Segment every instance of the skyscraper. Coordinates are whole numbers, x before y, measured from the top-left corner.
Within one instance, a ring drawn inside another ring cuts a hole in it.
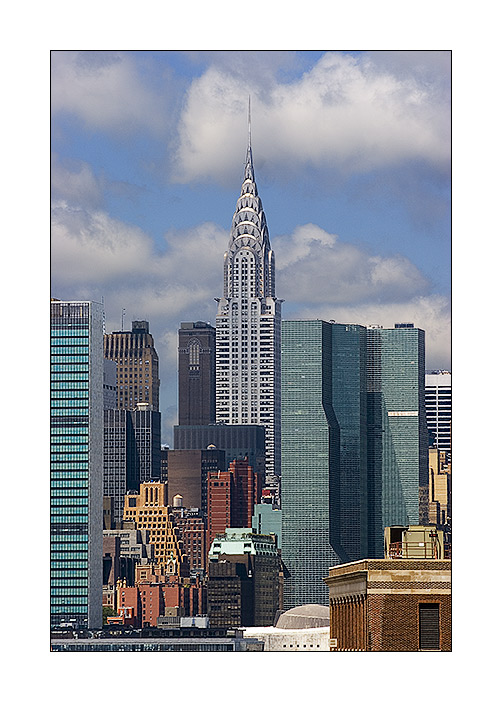
[[[154,346],[153,336],[149,332],[149,323],[145,321],[132,321],[132,331],[122,331],[105,334],[104,341],[104,357],[117,362],[117,409],[135,410],[136,404],[144,402],[149,403],[155,412],[159,410],[159,375],[158,356]]]
[[[427,427],[432,439],[432,445],[442,451],[446,452],[450,457],[451,451],[451,435],[452,401],[451,372],[442,370],[435,371],[427,371],[425,378],[425,399],[426,405]]]
[[[51,627],[66,623],[87,628],[100,628],[102,621],[102,533],[103,511],[103,350],[102,304],[93,302],[51,300],[51,579]]]
[[[392,329],[312,321],[283,321],[282,368],[282,471],[283,561],[290,575],[284,583],[284,604],[289,607],[309,603],[326,603],[326,594],[322,587],[323,571],[333,565],[368,557],[383,558],[384,527],[395,525],[417,525],[428,521],[427,435],[425,421],[424,384],[424,332],[410,324],[398,324]]]
[[[416,525],[428,522],[428,446],[425,410],[425,335],[423,330],[415,328],[413,324],[396,324],[394,328],[369,327],[367,331],[368,347],[368,467],[369,545],[371,557],[381,557],[383,546],[383,530],[385,526],[400,525]]]
[[[215,328],[204,322],[182,322],[178,334],[178,425],[206,425],[215,422],[215,354],[216,332]]]
[[[366,330],[363,326],[334,324],[318,321],[283,321],[282,338],[282,511],[282,557],[290,576],[284,583],[284,606],[289,607],[310,603],[327,604],[327,593],[322,578],[332,565],[364,557],[367,552],[366,370]]]
[[[275,267],[274,254],[270,246],[267,224],[255,180],[251,144],[251,131],[249,125],[249,137],[243,182],[233,219],[228,249],[224,255],[224,274],[223,297],[219,299],[216,320],[216,420],[228,424],[261,424],[266,428],[266,482],[275,485],[280,472],[280,343],[281,301],[275,296]]]

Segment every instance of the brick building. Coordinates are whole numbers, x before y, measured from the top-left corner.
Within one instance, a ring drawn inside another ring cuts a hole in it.
[[[324,579],[329,589],[330,617],[330,651],[451,651],[451,561],[442,559],[400,559],[367,559],[330,568],[329,577]]]
[[[214,538],[218,534],[224,534],[226,527],[247,528],[251,530],[254,506],[260,502],[262,483],[261,476],[254,472],[247,459],[231,461],[228,471],[208,474],[208,523],[207,548],[209,549]]]

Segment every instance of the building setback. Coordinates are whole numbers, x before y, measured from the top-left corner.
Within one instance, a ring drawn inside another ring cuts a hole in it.
[[[75,301],[67,302],[51,300],[51,506],[50,510],[51,532],[51,628],[66,623],[72,623],[77,627],[100,628],[102,623],[102,534],[103,512],[103,411],[104,404],[103,385],[103,309],[100,303]]]
[[[216,372],[215,359],[216,331],[209,323],[200,322],[182,322],[178,334],[178,425],[205,425],[215,422],[215,376]]]
[[[254,472],[252,467],[245,461],[232,461],[227,472],[210,473],[208,479],[208,530],[207,547],[209,548],[216,535],[224,532],[227,527],[247,528],[251,530],[254,507],[258,502],[261,491],[261,478]]]
[[[116,331],[104,335],[104,354],[106,359],[111,359],[117,363],[117,409],[133,410],[138,403],[146,402],[151,405],[154,411],[159,411],[159,371],[158,356],[155,349],[153,336],[149,332],[149,321],[132,321],[132,331]]]
[[[249,138],[243,182],[233,219],[228,249],[224,256],[224,274],[223,297],[219,299],[216,320],[216,421],[228,424],[256,424],[265,426],[266,459],[265,478],[267,484],[277,485],[281,462],[280,423],[280,365],[281,301],[275,297],[275,262],[269,239],[267,224],[255,180],[251,144],[251,132],[249,128]]]

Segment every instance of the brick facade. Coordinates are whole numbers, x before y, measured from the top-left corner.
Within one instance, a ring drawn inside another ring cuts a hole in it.
[[[451,651],[451,560],[422,560],[404,559],[400,560],[369,560],[352,563],[330,569],[330,576],[324,580],[330,589],[330,651],[411,651],[430,650]],[[439,647],[433,649],[420,647],[420,605],[437,605],[439,621]]]

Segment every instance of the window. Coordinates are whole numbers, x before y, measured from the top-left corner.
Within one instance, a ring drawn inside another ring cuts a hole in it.
[[[421,603],[419,606],[419,646],[420,650],[440,650],[439,614],[439,603]]]

